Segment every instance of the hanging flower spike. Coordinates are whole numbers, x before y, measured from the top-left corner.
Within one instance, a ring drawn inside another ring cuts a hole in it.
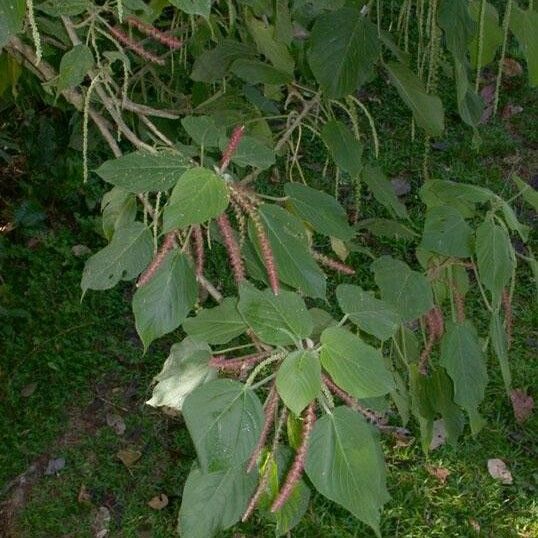
[[[290,496],[295,486],[299,481],[302,475],[307,454],[310,436],[313,429],[316,418],[315,411],[315,402],[313,402],[307,407],[303,424],[301,443],[297,450],[296,455],[282,487],[271,507],[271,512],[275,512],[281,509]]]
[[[126,20],[129,25],[134,27],[141,32],[173,50],[179,49],[183,45],[182,41],[169,34],[165,33],[133,16],[128,16]]]
[[[245,126],[241,125],[234,128],[234,129],[230,138],[227,146],[223,152],[221,160],[219,169],[222,174],[226,169],[227,169],[232,158],[235,153],[243,135],[245,130]]]
[[[429,323],[431,329],[434,333],[437,340],[441,339],[444,333],[444,322],[442,310],[438,306],[434,306],[427,314],[427,323]]]
[[[511,346],[513,327],[512,307],[510,295],[507,289],[504,287],[502,294],[502,304],[504,313],[505,321],[505,326],[507,338],[508,350]]]
[[[164,65],[165,63],[163,59],[155,55],[148,51],[142,46],[132,39],[119,28],[117,27],[111,27],[109,31],[119,42],[123,44],[129,48],[139,56],[149,62],[155,63],[159,65]]]
[[[343,263],[333,259],[315,251],[312,252],[313,257],[321,264],[337,272],[348,275],[352,276],[356,274],[355,270],[351,267]]]
[[[203,237],[202,230],[200,225],[194,225],[192,229],[192,234],[194,246],[195,254],[195,258],[196,276],[203,276],[204,268],[204,242]]]
[[[247,369],[257,364],[266,358],[271,355],[272,351],[267,351],[233,359],[227,359],[223,356],[214,356],[209,362],[209,366],[222,370],[234,371]]]
[[[174,248],[175,244],[175,232],[168,232],[160,248],[150,264],[139,278],[136,287],[140,288],[152,279],[158,269],[162,264],[168,252]]]
[[[458,290],[454,288],[453,293],[454,302],[456,310],[456,316],[457,322],[461,324],[465,321],[465,308],[464,297]]]
[[[256,490],[249,502],[248,506],[243,515],[241,520],[244,524],[250,517],[254,511],[267,487],[269,480],[270,473],[266,470],[262,477]]]
[[[230,222],[226,214],[222,213],[219,217],[215,218],[224,241],[227,250],[235,280],[238,285],[245,280],[245,272],[239,246],[236,242]]]
[[[273,422],[279,399],[275,383],[273,383],[267,399],[264,411],[264,421],[258,442],[252,454],[247,467],[247,472],[250,473],[255,466],[258,458],[262,450],[266,443]]]

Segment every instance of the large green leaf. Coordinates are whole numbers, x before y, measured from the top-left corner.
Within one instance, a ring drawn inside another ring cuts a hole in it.
[[[276,386],[279,394],[285,404],[297,417],[306,407],[319,393],[321,389],[321,367],[318,355],[311,351],[303,350],[290,353],[281,364],[277,373],[276,382]]]
[[[206,148],[218,147],[220,138],[225,135],[225,131],[223,127],[217,125],[214,119],[210,116],[185,116],[181,121],[182,126],[195,143]]]
[[[472,433],[476,434],[483,426],[485,422],[477,409],[483,398],[488,379],[485,361],[477,333],[470,321],[459,324],[448,322],[441,343],[441,356],[440,363],[446,370],[454,383],[454,401],[464,409],[469,416]]]
[[[208,309],[204,309],[195,317],[187,318],[183,324],[184,331],[192,337],[212,344],[224,344],[239,336],[247,329],[247,325],[239,313],[237,306],[237,298],[226,297],[221,304],[213,308]]]
[[[495,58],[497,50],[501,45],[503,40],[503,32],[499,22],[498,12],[494,6],[490,3],[486,1],[483,27],[482,52],[480,62],[478,61],[479,45],[478,32],[474,35],[469,47],[472,68],[476,69],[477,65],[485,66],[491,63]],[[471,0],[469,5],[471,17],[478,23],[480,18],[480,11],[482,0]]]
[[[185,538],[210,538],[218,535],[219,531],[225,530],[239,521],[246,508],[256,485],[257,479],[256,473],[247,474],[242,467],[237,466],[204,474],[197,466],[191,470],[184,487],[178,522],[178,534]]]
[[[506,287],[511,277],[514,266],[514,259],[510,239],[504,228],[494,223],[490,220],[486,220],[477,228],[476,235],[476,252],[478,269],[481,281],[487,289],[491,292],[494,303],[499,303],[503,289]]]
[[[284,188],[286,193],[293,208],[301,218],[310,223],[317,232],[346,241],[351,239],[355,234],[353,228],[348,224],[346,213],[344,209],[335,198],[325,193],[299,183],[286,183]]]
[[[421,80],[405,65],[391,62],[385,65],[391,80],[402,99],[411,110],[414,118],[418,126],[422,127],[428,135],[435,136],[440,136],[444,130],[444,114],[442,102],[437,96],[428,95]]]
[[[338,120],[331,120],[324,124],[321,130],[321,137],[328,148],[333,159],[339,168],[348,173],[353,177],[357,177],[360,173],[362,168],[362,144],[358,141],[350,130],[345,124]]]
[[[506,391],[509,395],[511,388],[511,375],[508,352],[508,344],[507,335],[502,323],[498,310],[491,315],[489,332],[493,351],[499,362]]]
[[[465,258],[471,256],[472,229],[463,218],[457,209],[447,205],[442,206],[436,206],[427,210],[422,240],[420,247],[429,251],[444,255]]]
[[[381,168],[367,165],[364,168],[362,172],[362,177],[367,186],[378,202],[385,206],[390,212],[401,218],[407,218],[407,211],[405,206],[397,197],[393,187],[386,177]]]
[[[179,251],[168,253],[165,259],[149,282],[137,289],[133,299],[133,309],[137,331],[146,350],[152,341],[176,329],[185,319],[196,301],[198,290],[195,274],[187,257]]]
[[[476,129],[481,119],[483,111],[483,102],[481,97],[475,92],[474,87],[469,80],[470,76],[470,71],[467,65],[467,60],[463,63],[455,59],[454,63],[458,109],[460,116],[465,123]]]
[[[119,187],[115,187],[104,195],[101,202],[102,216],[102,227],[105,238],[110,241],[116,229],[130,224],[135,220],[137,211],[136,198],[133,194],[125,191]]]
[[[297,293],[281,290],[279,295],[274,295],[270,289],[260,291],[249,284],[242,284],[240,290],[240,297],[238,309],[245,320],[259,338],[265,343],[275,345],[287,345],[292,344],[301,339],[309,337],[313,328],[313,322],[302,298]]]
[[[524,181],[518,176],[515,175],[512,177],[519,190],[521,195],[526,202],[533,207],[536,212],[538,212],[538,191],[533,188],[530,184]]]
[[[275,155],[273,150],[258,139],[252,136],[246,135],[242,137],[236,151],[232,157],[233,162],[240,166],[250,166],[264,170],[275,164]],[[221,139],[221,150],[227,145],[226,139]]]
[[[513,4],[510,22],[510,27],[517,39],[525,55],[527,66],[530,85],[534,86],[538,85],[538,12],[529,9],[523,10],[515,4]]]
[[[375,280],[381,291],[382,298],[394,307],[400,315],[403,321],[410,321],[420,317],[433,307],[433,299],[431,287],[426,277],[421,273],[411,270],[408,265],[389,256],[383,256],[372,263],[372,268],[375,275]]]
[[[346,7],[320,16],[316,19],[310,38],[310,47],[308,59],[312,71],[323,91],[328,97],[339,98],[353,93],[367,79],[380,52],[380,44],[377,34],[377,29],[367,18],[362,16],[358,9]]]
[[[0,49],[8,42],[11,37],[22,30],[22,28],[25,12],[26,5],[25,0],[0,0]]]
[[[134,222],[126,226],[118,229],[114,234],[110,244],[89,258],[85,265],[82,277],[81,286],[84,294],[88,289],[101,290],[110,289],[121,280],[130,280],[138,276],[151,260],[153,253],[153,242],[150,230],[140,222]]]
[[[218,379],[197,387],[186,399],[183,406],[183,416],[196,449],[199,463],[203,472],[223,470],[243,464],[250,456],[260,435],[263,418],[262,406],[254,391],[240,383],[229,379]]]
[[[170,3],[178,8],[187,14],[192,15],[202,15],[205,19],[209,19],[211,7],[212,0],[169,0]]]
[[[308,476],[315,487],[322,495],[344,507],[360,520],[371,526],[377,535],[381,537],[379,529],[380,512],[383,506],[390,498],[387,492],[383,457],[379,443],[374,431],[359,414],[346,407],[338,407],[317,421],[311,436],[305,469]]]
[[[75,45],[71,50],[64,54],[60,62],[59,72],[57,82],[57,90],[58,94],[66,89],[71,88],[81,83],[84,79],[89,70],[93,67],[94,63],[93,55],[89,47],[83,44]]]
[[[148,154],[141,152],[133,152],[125,155],[117,159],[113,159],[105,162],[95,172],[104,180],[129,192],[135,193],[164,191],[173,187],[181,176],[190,166],[189,162],[180,155],[169,153]]]
[[[361,329],[366,332],[375,336],[381,340],[385,340],[391,338],[395,333],[401,322],[400,317],[393,307],[385,302],[375,298],[371,293],[366,292],[359,287],[354,285],[342,284],[336,288],[336,294],[339,305],[342,311]]]
[[[276,205],[270,204],[264,204],[260,207],[259,214],[266,229],[276,263],[279,278],[282,282],[299,289],[307,296],[317,298],[324,298],[326,291],[326,277],[312,257],[308,244],[308,240],[304,226],[298,218]],[[249,236],[259,254],[259,246],[254,227],[250,222],[249,229]]]
[[[374,348],[365,343],[358,337],[347,330],[339,327],[329,327],[323,331],[320,341],[322,345],[321,354],[321,362],[323,367],[331,376],[335,383],[356,398],[368,398],[386,395],[394,388],[394,382],[391,373],[387,370],[380,350]]]
[[[243,80],[251,84],[264,84],[279,85],[291,82],[293,78],[291,74],[281,71],[270,65],[260,61],[240,58],[234,61],[230,68],[231,72]]]
[[[197,386],[217,378],[217,370],[208,366],[211,358],[211,350],[207,344],[187,337],[181,342],[173,345],[167,358],[160,372],[154,378],[155,384],[151,399],[145,403],[154,407],[164,406],[181,411],[185,399]]]
[[[372,218],[370,219],[366,219],[359,221],[356,225],[358,229],[365,229],[375,236],[380,237],[385,237],[398,240],[414,240],[418,235],[410,228],[395,220],[379,218]]]
[[[471,40],[477,29],[477,25],[474,21],[470,13],[468,0],[441,0],[439,6],[438,16],[437,20],[439,25],[443,30],[445,34],[446,47],[453,55],[461,61],[465,59],[468,44]]]
[[[201,224],[219,215],[225,211],[229,202],[229,192],[223,179],[219,177],[212,171],[205,168],[198,167],[187,170],[179,179],[171,194],[169,201],[164,210],[163,223],[164,232],[194,224]]]

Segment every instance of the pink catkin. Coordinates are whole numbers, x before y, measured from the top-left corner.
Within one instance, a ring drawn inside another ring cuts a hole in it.
[[[288,499],[302,475],[307,454],[310,436],[316,419],[315,410],[315,403],[313,402],[307,407],[303,424],[301,445],[298,448],[292,465],[287,475],[284,483],[271,507],[271,512],[275,512],[281,509]]]
[[[240,249],[235,239],[230,222],[226,214],[224,213],[217,217],[216,220],[227,250],[236,283],[239,284],[245,280],[245,272],[242,258],[241,257]]]
[[[118,27],[111,27],[109,30],[112,35],[121,43],[128,47],[139,56],[149,62],[155,63],[159,65],[164,65],[164,60],[148,51],[142,46],[138,43],[132,39],[122,30]]]
[[[313,251],[313,257],[321,264],[337,272],[348,275],[354,275],[356,274],[355,270],[351,267],[343,263],[326,256],[320,253]]]
[[[274,420],[275,413],[277,408],[279,399],[275,384],[273,384],[269,393],[264,410],[264,421],[258,442],[252,454],[247,467],[247,472],[250,473],[255,466],[258,458],[261,453],[263,448],[265,445]]]
[[[139,288],[143,286],[152,279],[155,274],[164,261],[168,252],[174,248],[175,244],[175,232],[169,232],[166,236],[156,255],[148,267],[139,278],[136,286]]]
[[[195,225],[192,229],[192,234],[194,246],[195,254],[195,260],[196,276],[202,276],[204,271],[204,241],[202,231],[200,225]]]
[[[241,125],[234,128],[234,129],[230,138],[227,146],[223,152],[219,168],[221,173],[227,169],[232,158],[235,153],[245,131],[245,126]]]
[[[511,346],[513,328],[513,324],[512,307],[510,295],[507,289],[505,288],[502,293],[502,304],[504,313],[505,321],[505,327],[506,331],[508,348],[512,347]]]
[[[258,504],[262,496],[266,490],[269,480],[270,474],[267,469],[263,475],[255,492],[251,498],[247,507],[243,515],[241,520],[243,523],[248,520],[254,511]]]
[[[426,343],[419,360],[419,370],[423,375],[427,375],[428,367],[428,361],[435,342],[443,337],[444,329],[444,321],[441,309],[437,306],[435,306],[427,312],[424,318],[428,335]],[[460,323],[460,314],[458,314],[458,320]]]
[[[456,310],[456,316],[457,322],[461,324],[465,321],[465,308],[464,297],[458,290],[454,288],[453,293],[454,302]]]
[[[222,370],[232,371],[245,370],[257,364],[269,356],[273,352],[267,351],[233,359],[227,359],[223,356],[216,356],[211,359],[209,363],[209,366]]]
[[[133,16],[128,16],[126,19],[129,25],[134,27],[143,33],[149,36],[153,39],[170,48],[171,49],[175,50],[179,48],[183,45],[182,41],[169,34],[165,33]]]

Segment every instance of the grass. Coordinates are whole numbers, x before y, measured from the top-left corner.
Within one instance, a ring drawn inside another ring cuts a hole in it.
[[[48,218],[47,227],[31,234],[37,239],[29,249],[27,236],[21,235],[1,244],[2,278],[0,297],[2,304],[0,383],[0,488],[36,461],[45,464],[51,458],[65,458],[65,467],[56,475],[40,477],[26,492],[26,499],[14,523],[14,536],[23,538],[90,537],[97,507],[106,506],[111,514],[110,537],[173,537],[183,484],[194,458],[193,448],[180,418],[166,416],[144,405],[150,394],[150,380],[160,369],[170,344],[181,338],[179,331],[157,342],[145,356],[137,338],[129,305],[130,287],[123,285],[103,293],[89,292],[81,303],[79,281],[85,258],[73,255],[72,246],[83,243],[95,251],[102,246],[93,229],[93,214],[79,207],[76,221]],[[384,441],[391,498],[382,516],[382,532],[385,537],[538,537],[537,417],[531,418],[523,427],[515,424],[494,358],[489,357],[490,380],[482,410],[489,423],[475,439],[467,432],[457,447],[443,446],[425,457],[416,443],[397,447],[391,440]],[[498,122],[481,129],[482,144],[477,152],[472,147],[472,133],[461,126],[448,131],[445,149],[435,152],[434,177],[467,181],[489,187],[508,199],[515,189],[506,179],[509,171],[522,163],[532,170],[536,163],[536,124],[537,98],[519,86],[511,88],[510,99],[521,103],[527,114],[510,122],[517,135]],[[415,221],[422,220],[417,198],[423,143],[408,141],[408,127],[392,123],[405,110],[397,104],[390,107],[372,106],[382,137],[381,164],[390,177],[402,175],[410,180],[412,190],[406,199]],[[515,387],[537,388],[535,287],[528,269],[522,266],[514,305],[515,327],[511,363]],[[337,506],[317,496],[302,523],[291,532],[294,537],[361,538],[372,536],[371,531]],[[274,535],[271,523],[256,520],[220,534],[223,538],[245,536],[268,537]],[[513,485],[501,485],[489,476],[486,465],[488,458],[502,458],[515,476]],[[413,258],[406,243],[383,241],[378,249]],[[141,458],[129,469],[116,456],[122,449],[140,450]],[[127,432],[118,436],[106,422],[111,413],[122,415]],[[162,492],[168,496],[170,505],[159,511],[151,509],[146,502]],[[226,259],[216,255],[211,261],[213,274],[226,272]],[[451,472],[444,485],[427,470],[439,467]],[[368,201],[363,207],[371,216],[381,214],[380,206]],[[358,277],[362,283],[372,279],[364,262]],[[523,221],[534,218],[518,200],[517,205]],[[94,191],[81,191],[76,193],[96,198]],[[66,207],[57,209],[56,218],[67,212]],[[78,499],[82,488],[89,500]],[[35,390],[29,396],[26,389],[35,383]],[[305,149],[316,155],[316,146]]]

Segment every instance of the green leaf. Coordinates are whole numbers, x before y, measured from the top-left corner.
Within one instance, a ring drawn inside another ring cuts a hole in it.
[[[526,202],[534,208],[534,210],[538,212],[538,192],[529,184],[524,181],[519,177],[514,175],[513,179],[517,186],[521,195]]]
[[[529,9],[523,10],[514,4],[512,7],[510,22],[510,28],[515,35],[524,54],[526,59],[530,86],[538,86],[538,12]]]
[[[426,277],[421,273],[411,270],[408,265],[389,256],[383,256],[372,263],[376,283],[381,290],[382,298],[396,309],[404,322],[410,321],[419,318],[433,307],[433,299],[431,287]]]
[[[474,88],[469,79],[470,75],[466,60],[465,63],[455,59],[455,74],[458,109],[460,116],[465,123],[476,129],[481,119],[484,107],[482,98],[475,92]]]
[[[312,318],[313,322],[313,329],[312,333],[310,337],[314,340],[318,340],[324,330],[328,327],[337,325],[337,321],[327,312],[319,308],[309,308],[309,313]]]
[[[220,138],[226,133],[222,126],[217,126],[215,120],[210,116],[185,116],[181,121],[182,126],[195,143],[206,148],[218,147]]]
[[[416,238],[417,234],[410,228],[394,220],[377,218],[370,219],[367,219],[360,221],[356,225],[358,229],[365,229],[375,236],[399,240],[412,240]]]
[[[394,389],[394,383],[391,373],[386,369],[381,352],[365,343],[358,337],[347,330],[339,327],[329,327],[321,334],[321,362],[323,367],[331,376],[335,383],[356,398],[368,398],[382,396]]]
[[[526,225],[522,224],[518,219],[514,211],[510,205],[499,197],[496,197],[495,201],[499,204],[506,224],[511,231],[517,232],[523,241],[527,243],[530,228]]]
[[[486,288],[491,292],[494,304],[497,304],[500,300],[502,294],[503,288],[507,286],[510,280],[514,266],[514,260],[511,242],[509,237],[504,228],[499,225],[495,224],[490,220],[486,220],[477,228],[476,235],[476,252],[478,269],[481,281]]]
[[[288,0],[276,0],[275,7],[275,31],[274,36],[276,40],[285,44],[289,47],[291,45],[293,37],[293,25]]]
[[[501,45],[503,40],[503,32],[499,22],[498,12],[494,6],[487,1],[485,5],[484,27],[482,43],[482,54],[479,63],[478,59],[479,49],[479,45],[478,32],[474,35],[469,47],[472,68],[476,69],[477,65],[485,66],[494,61],[497,50]],[[471,0],[469,5],[471,17],[478,23],[480,18],[481,0]]]
[[[334,161],[340,169],[348,173],[353,177],[357,177],[360,173],[362,169],[362,146],[345,124],[338,120],[331,120],[324,124],[321,130],[321,138],[329,150]]]
[[[294,216],[277,205],[263,204],[258,211],[267,233],[276,263],[279,278],[282,282],[299,289],[307,296],[315,298],[324,298],[326,291],[326,277],[312,257],[309,247],[305,229],[301,221]],[[259,246],[253,225],[249,222],[249,236],[259,254]]]
[[[353,93],[366,81],[381,50],[376,27],[355,8],[345,7],[336,11],[319,16],[316,20],[310,38],[310,49],[308,55],[308,60],[313,73],[325,94],[331,98],[340,98]]]
[[[277,85],[286,84],[292,81],[293,77],[288,73],[281,71],[270,65],[256,60],[242,59],[236,59],[231,66],[231,72],[246,82],[253,84],[266,84]]]
[[[440,363],[446,370],[454,383],[454,401],[469,414],[471,430],[474,436],[486,423],[479,413],[478,407],[483,399],[488,379],[485,361],[475,328],[468,320],[461,324],[448,322],[441,343],[441,354]]]
[[[186,397],[197,387],[216,378],[218,371],[208,366],[211,358],[211,350],[207,344],[187,337],[181,342],[173,345],[167,358],[160,372],[154,378],[155,385],[153,389],[152,398],[145,403],[155,408],[164,406],[181,411]]]
[[[393,187],[386,177],[381,168],[367,165],[364,168],[362,172],[362,178],[378,202],[385,206],[390,212],[401,218],[407,218],[407,211],[405,206],[397,197]]]
[[[442,102],[437,96],[428,95],[421,80],[406,66],[393,62],[389,62],[386,66],[390,78],[402,99],[411,110],[414,118],[418,126],[423,128],[429,136],[440,136],[444,130],[444,114]]]
[[[275,162],[275,155],[273,150],[262,142],[257,138],[246,135],[242,137],[236,151],[232,157],[232,162],[240,166],[251,166],[263,170],[272,166]],[[227,145],[227,139],[221,139],[221,150]]]
[[[79,15],[89,8],[90,4],[89,0],[49,0],[34,7],[37,8],[36,9],[54,17],[69,16],[69,17]]]
[[[307,475],[315,487],[322,495],[344,507],[360,520],[371,526],[377,536],[381,536],[379,529],[380,512],[383,506],[390,498],[387,491],[383,457],[379,442],[373,430],[359,414],[346,407],[338,407],[317,421],[312,432],[305,468]]]
[[[242,334],[247,329],[247,325],[239,313],[237,306],[237,299],[232,297],[226,297],[220,305],[210,309],[204,309],[195,317],[187,318],[183,324],[184,331],[192,337],[212,344],[225,344]]]
[[[135,193],[165,191],[173,187],[181,176],[190,166],[189,162],[180,155],[169,153],[148,154],[141,152],[133,152],[116,159],[108,160],[95,171],[102,179],[129,192]]]
[[[502,323],[498,310],[492,314],[490,322],[489,333],[493,351],[499,362],[504,383],[507,394],[510,393],[512,383],[508,352],[508,342],[507,335]]]
[[[89,258],[84,268],[81,285],[84,294],[88,289],[103,290],[112,288],[121,280],[130,280],[138,276],[151,261],[153,254],[153,242],[150,230],[140,222],[134,222],[126,226],[118,229],[114,234],[110,244]]]
[[[93,67],[94,63],[93,55],[89,47],[83,44],[75,45],[71,50],[64,54],[60,62],[57,84],[57,92],[58,94],[67,89],[79,85],[84,79],[89,70]]]
[[[102,216],[102,227],[105,238],[110,241],[116,229],[129,225],[135,220],[137,211],[136,198],[132,193],[129,193],[118,187],[115,187],[104,195],[101,202]]]
[[[279,367],[276,378],[276,386],[279,394],[285,404],[295,415],[299,416],[309,403],[315,399],[321,390],[321,367],[318,355],[311,351],[303,350],[293,352],[288,355]]]
[[[205,168],[198,167],[187,170],[179,179],[171,194],[168,202],[164,209],[163,224],[163,231],[167,232],[177,228],[182,228],[194,224],[201,224],[219,215],[225,211],[229,202],[229,192],[223,179],[219,177],[212,171]]]
[[[281,536],[290,532],[302,519],[309,507],[310,495],[310,489],[303,480],[299,480],[289,497],[281,509],[274,514],[276,521],[276,527],[275,532],[277,536]]]
[[[236,59],[243,58],[253,58],[256,52],[249,46],[243,43],[229,39],[225,39],[216,47],[210,50],[204,52],[195,60],[191,74],[191,78],[196,81],[211,83],[224,77],[230,66]]]
[[[450,206],[435,206],[427,211],[422,240],[420,246],[422,248],[442,255],[466,258],[471,256],[472,231],[471,227],[467,224],[457,209]]]
[[[211,8],[211,0],[169,0],[170,3],[178,8],[185,13],[191,15],[199,15],[205,18],[205,19],[209,19],[210,12]]]
[[[471,40],[477,29],[477,25],[472,19],[469,8],[469,2],[466,0],[441,0],[440,2],[437,21],[439,25],[443,30],[445,34],[446,47],[452,53],[454,57],[463,62],[465,60],[468,44]]]
[[[226,469],[208,473],[203,473],[197,466],[191,470],[184,487],[178,521],[178,532],[180,536],[187,538],[210,538],[218,535],[219,531],[227,529],[240,520],[247,507],[249,500],[255,489],[257,480],[256,473],[247,474],[242,467],[237,466]]]
[[[149,282],[137,289],[133,299],[133,306],[136,328],[146,351],[152,341],[176,329],[184,321],[197,299],[198,289],[195,274],[187,257],[179,251],[175,252],[170,252]]]
[[[356,285],[340,284],[336,290],[336,294],[339,305],[342,311],[362,330],[373,335],[381,340],[386,340],[394,336],[401,322],[399,315],[390,305],[385,302],[375,298],[371,293],[366,292]]]
[[[24,0],[0,0],[0,49],[7,43],[12,36],[20,32],[22,29],[25,13],[26,4]]]
[[[355,233],[352,227],[348,224],[345,210],[334,197],[299,183],[286,183],[284,188],[286,193],[293,208],[299,216],[313,226],[317,232],[346,241],[352,239]]]
[[[238,309],[245,320],[259,338],[265,343],[275,345],[287,345],[292,344],[301,339],[309,337],[313,328],[313,323],[303,300],[298,294],[282,290],[275,296],[269,288],[261,292],[248,283],[240,286],[240,297]]]
[[[217,379],[195,389],[186,399],[183,406],[183,416],[196,449],[199,463],[203,472],[225,470],[241,465],[250,457],[259,437],[263,420],[262,406],[254,391],[239,382],[227,379]]]

